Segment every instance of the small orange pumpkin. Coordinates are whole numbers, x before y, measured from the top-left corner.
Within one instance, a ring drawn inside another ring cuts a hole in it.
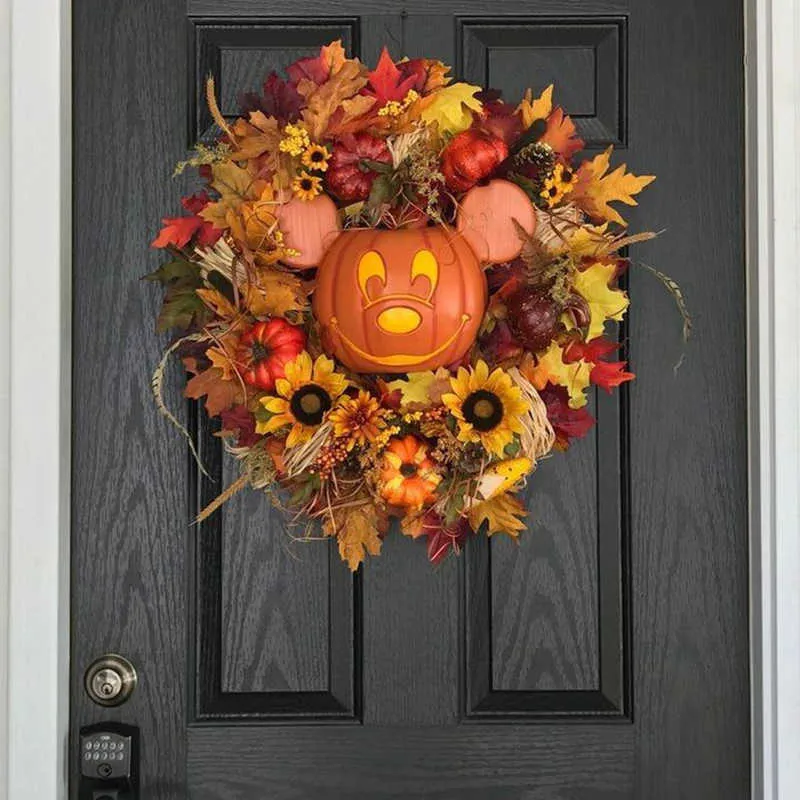
[[[427,443],[411,434],[403,437],[395,437],[390,440],[384,452],[380,477],[380,488],[381,496],[389,505],[405,508],[420,508],[434,501],[436,489],[441,479],[440,475],[436,472],[434,463],[428,456]]]
[[[327,247],[339,233],[338,210],[332,199],[326,195],[320,195],[309,202],[294,198],[277,206],[275,214],[287,248],[296,251],[296,255],[285,255],[282,260],[289,265],[301,269],[317,266],[322,258]]]
[[[353,371],[364,373],[399,373],[432,369],[456,362],[464,356],[476,337],[487,303],[486,279],[477,257],[465,240],[450,227],[438,226],[411,230],[364,229],[343,231],[329,248],[319,266],[313,304],[315,314],[320,324],[325,348]]]

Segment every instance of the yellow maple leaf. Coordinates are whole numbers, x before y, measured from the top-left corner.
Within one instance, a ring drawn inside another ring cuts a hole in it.
[[[421,99],[421,108],[420,117],[427,124],[437,123],[440,133],[457,133],[466,129],[472,124],[473,114],[482,111],[482,103],[474,95],[481,91],[481,87],[458,82],[444,87]]]
[[[397,379],[387,383],[387,388],[390,392],[398,389],[401,393],[401,405],[406,406],[413,404],[422,404],[426,406],[440,402],[442,393],[450,391],[449,372],[444,368],[439,368],[436,372],[428,371],[408,374],[407,379]]]
[[[531,89],[526,90],[525,96],[515,111],[520,113],[524,128],[530,128],[533,123],[540,119],[546,119],[549,115],[552,109],[552,104],[553,84],[550,84],[541,94],[538,98],[533,99]]]
[[[208,307],[212,310],[217,317],[228,320],[234,319],[238,314],[237,308],[221,293],[217,290],[212,288],[198,288],[196,293],[204,303]]]
[[[597,261],[584,270],[577,272],[573,279],[573,287],[588,303],[590,310],[590,324],[588,334],[588,340],[602,335],[605,322],[610,319],[617,321],[621,321],[629,304],[629,299],[625,292],[609,285],[614,277],[617,268],[614,262]]]
[[[624,226],[627,224],[617,211],[608,204],[612,202],[618,201],[630,206],[638,205],[633,197],[655,179],[653,175],[638,176],[626,172],[626,165],[622,164],[613,171],[607,174],[613,147],[609,146],[604,152],[585,162],[578,169],[575,187],[569,198],[594,219],[608,220]]]
[[[283,316],[290,311],[303,311],[308,305],[308,298],[301,281],[297,276],[284,272],[264,269],[258,272],[257,282],[243,288],[244,300],[246,306],[255,317]]]
[[[200,214],[202,218],[221,229],[229,227],[227,217],[228,211],[236,211],[244,201],[258,199],[268,185],[263,179],[255,179],[249,169],[239,166],[231,160],[211,165],[212,175],[210,186],[218,192],[221,197],[217,201],[207,204]]]
[[[235,369],[231,358],[222,348],[213,347],[206,350],[206,355],[211,362],[212,366],[221,370],[222,374],[221,376],[223,380],[233,380],[235,376]]]
[[[366,504],[360,506],[335,510],[332,516],[327,516],[323,524],[323,530],[329,536],[336,536],[340,555],[352,571],[356,571],[367,554],[379,555],[382,544],[377,525],[377,513],[374,505]]]
[[[467,517],[472,528],[477,531],[483,522],[487,521],[487,535],[491,536],[496,533],[504,533],[514,538],[518,538],[520,531],[525,530],[526,526],[524,519],[527,515],[527,510],[520,500],[515,495],[508,493],[503,493],[474,505],[467,511]]]
[[[574,409],[580,408],[586,405],[587,401],[585,391],[590,382],[591,364],[582,360],[568,364],[563,361],[563,348],[556,342],[552,342],[548,350],[538,356],[538,363],[526,371],[526,376],[538,391],[544,389],[547,383],[564,386],[567,390],[569,395],[569,406]]]
[[[608,226],[608,222],[595,226],[588,224],[576,226],[566,232],[566,242],[563,249],[577,259],[589,256],[595,256],[607,248],[608,240],[606,233]]]

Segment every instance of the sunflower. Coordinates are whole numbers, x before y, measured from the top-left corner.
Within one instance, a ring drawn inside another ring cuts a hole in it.
[[[291,426],[286,442],[286,447],[290,448],[309,439],[348,385],[347,377],[334,371],[334,361],[321,354],[313,364],[310,355],[305,351],[284,366],[285,378],[279,378],[275,384],[278,396],[268,396],[260,399],[261,405],[273,415],[268,421],[257,423],[257,433],[271,433],[286,426]]]
[[[308,201],[312,200],[322,192],[322,178],[310,175],[307,171],[302,171],[299,176],[295,177],[292,182],[292,189],[296,197],[303,201]]]
[[[552,176],[545,181],[544,186],[539,195],[545,199],[549,207],[556,205],[564,198],[564,196],[573,190],[577,177],[574,172],[559,162],[555,167]]]
[[[324,172],[328,169],[328,161],[330,154],[328,150],[324,145],[312,144],[304,152],[302,158],[302,164],[309,169]]]
[[[456,376],[450,379],[453,393],[444,394],[442,400],[459,424],[458,440],[468,443],[480,443],[484,450],[503,459],[505,447],[513,441],[515,433],[522,433],[524,429],[521,419],[530,409],[519,388],[514,385],[510,376],[498,367],[490,375],[488,365],[480,359],[471,371],[460,367]]]
[[[385,411],[381,408],[378,400],[364,390],[359,390],[357,398],[343,398],[337,406],[330,412],[329,419],[336,437],[346,437],[348,452],[355,446],[361,446],[374,442],[379,433],[385,426]]]

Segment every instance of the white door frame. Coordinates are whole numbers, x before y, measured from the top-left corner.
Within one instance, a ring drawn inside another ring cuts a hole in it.
[[[0,798],[66,798],[69,642],[70,286],[71,207],[70,0],[0,0]],[[795,800],[800,781],[800,334],[800,17],[798,0],[746,0],[746,51],[748,160],[749,366],[751,497],[751,611],[753,800]]]

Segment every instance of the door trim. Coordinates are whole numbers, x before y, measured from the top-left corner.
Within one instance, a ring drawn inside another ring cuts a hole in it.
[[[0,795],[15,800],[32,796],[66,799],[69,644],[69,565],[71,137],[70,0],[0,0]],[[754,800],[791,800],[800,777],[800,624],[800,534],[800,339],[797,335],[800,303],[797,255],[800,251],[800,160],[793,144],[800,140],[800,8],[794,0],[745,0],[746,45],[750,450],[752,751]],[[35,293],[28,290],[35,265]],[[49,355],[49,368],[42,368],[42,354]]]

